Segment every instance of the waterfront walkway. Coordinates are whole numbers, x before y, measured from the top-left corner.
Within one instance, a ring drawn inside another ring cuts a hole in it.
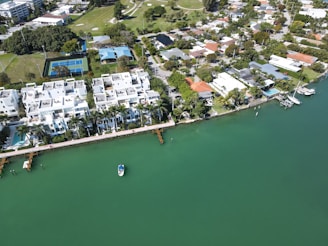
[[[170,121],[166,123],[142,127],[129,130],[115,132],[96,136],[92,136],[79,139],[76,139],[64,142],[53,144],[46,145],[19,150],[14,151],[0,154],[0,158],[4,158],[28,154],[34,152],[38,152],[70,146],[72,146],[86,143],[98,141],[108,139],[124,136],[130,135],[143,132],[152,131],[161,128],[161,129],[170,127],[175,126],[175,122],[171,119]]]

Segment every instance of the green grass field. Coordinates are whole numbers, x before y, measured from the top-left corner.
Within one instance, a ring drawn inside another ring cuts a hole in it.
[[[134,5],[131,4],[129,0],[121,0],[121,3],[127,6],[125,13],[129,18],[125,19],[123,23],[135,31],[137,28],[142,29],[143,27],[154,28],[158,27],[163,30],[174,28],[174,23],[166,22],[164,18],[160,18],[155,21],[149,23],[144,20],[143,14],[146,10],[155,6],[161,5],[165,7],[167,12],[168,13],[172,12],[171,8],[167,6],[167,1],[163,0],[160,1],[156,0],[150,0],[142,3],[140,7],[134,8]],[[68,26],[78,35],[79,31],[89,32],[93,35],[102,35],[105,27],[112,24],[114,6],[109,6],[107,7],[95,8],[79,18],[77,20],[75,15],[73,23]],[[201,19],[201,15],[197,15],[193,14],[195,11],[191,9],[202,9],[202,2],[199,0],[178,0],[177,6],[181,6],[188,16],[191,21],[196,21]],[[139,6],[139,2],[137,0],[137,6]]]
[[[0,62],[1,72],[4,67],[4,72],[8,75],[11,80],[11,83],[15,83],[23,81],[24,82],[30,82],[26,77],[26,73],[31,73],[35,74],[35,80],[34,81],[40,78],[40,72],[42,73],[45,61],[43,53],[35,53],[33,54],[18,56],[14,54],[8,54],[0,55]],[[58,56],[58,53],[52,53],[48,52],[47,55],[49,57],[54,57]]]

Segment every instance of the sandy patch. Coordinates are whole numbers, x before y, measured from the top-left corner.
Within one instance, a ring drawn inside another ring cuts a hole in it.
[[[81,23],[79,24],[75,25],[77,26],[83,26],[85,24]]]
[[[99,30],[99,28],[97,27],[95,27],[90,30],[95,31]]]

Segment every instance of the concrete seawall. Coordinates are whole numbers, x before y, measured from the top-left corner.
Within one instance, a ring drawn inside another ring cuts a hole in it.
[[[14,151],[0,154],[0,158],[11,157],[16,156],[23,155],[34,152],[39,152],[66,147],[68,146],[72,146],[93,142],[119,137],[126,136],[139,133],[151,131],[160,128],[166,128],[175,126],[175,122],[172,120],[166,123],[148,126],[146,126],[129,130],[122,131],[110,133],[102,135],[86,137],[84,138],[67,141],[59,143],[52,144],[35,147],[19,150]]]

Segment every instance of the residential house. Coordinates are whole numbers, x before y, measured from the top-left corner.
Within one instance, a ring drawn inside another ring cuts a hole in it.
[[[155,36],[154,42],[154,46],[159,50],[167,47],[173,44],[175,42],[171,39],[172,38],[164,34],[159,34]]]
[[[249,67],[252,69],[260,70],[263,73],[270,75],[272,75],[275,79],[280,80],[288,80],[289,78],[288,76],[278,71],[279,69],[276,67],[270,64],[260,64],[256,62],[253,61],[249,63]]]
[[[288,51],[287,58],[300,63],[304,66],[310,66],[315,63],[318,59],[319,58],[309,55],[308,55],[301,53],[292,51]]]
[[[298,62],[278,56],[274,55],[271,55],[270,58],[269,63],[277,67],[279,67],[289,71],[295,72],[299,72],[301,69],[302,64]]]
[[[226,48],[228,48],[231,44],[235,44],[235,40],[234,39],[230,37],[224,36],[220,41],[219,39],[220,50],[221,52],[225,52]]]
[[[214,90],[224,97],[228,95],[230,91],[234,90],[235,89],[242,90],[247,88],[244,84],[227,73],[225,72],[217,74],[217,77],[210,83],[209,84]]]
[[[62,134],[68,128],[67,123],[71,117],[83,117],[89,114],[89,107],[86,100],[87,94],[86,86],[84,80],[76,80],[73,78],[71,79],[47,82],[46,82],[41,85],[37,85],[34,83],[28,83],[25,87],[21,89],[22,99],[28,121],[28,125],[40,124],[44,125],[48,132],[52,135]]]
[[[300,13],[298,14],[305,15],[309,16],[315,19],[319,19],[324,18],[326,17],[327,11],[328,9],[311,8],[306,9],[298,12]]]
[[[164,50],[160,52],[160,56],[165,60],[167,61],[174,57],[177,59],[186,60],[190,60],[191,58],[181,50],[177,48],[173,48],[169,50]]]
[[[18,116],[19,112],[19,99],[18,95],[17,90],[11,89],[5,89],[4,87],[0,87],[0,115],[6,115],[9,117],[13,117]]]
[[[213,94],[212,95],[213,90],[211,86],[209,86],[209,84],[204,81],[195,82],[191,79],[193,78],[186,78],[186,81],[192,90],[198,93],[199,98],[205,100],[205,101],[207,105],[211,105],[212,104]]]

